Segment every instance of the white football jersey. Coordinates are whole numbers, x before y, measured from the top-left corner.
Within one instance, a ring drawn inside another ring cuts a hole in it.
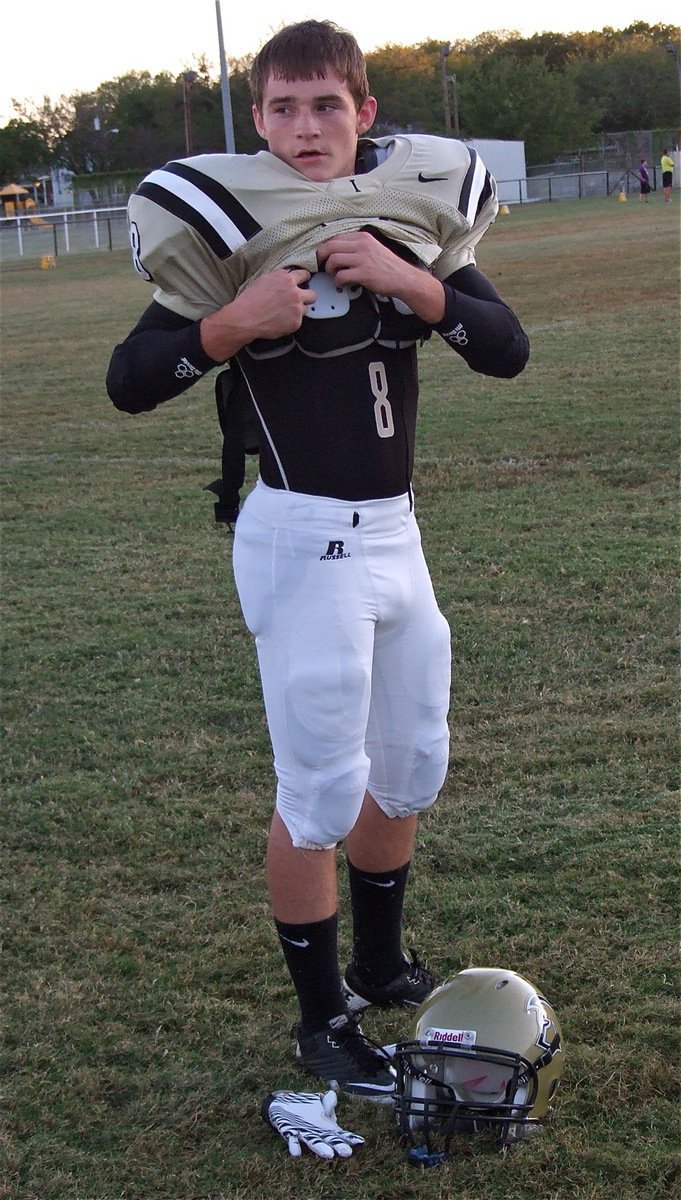
[[[231,301],[249,280],[281,267],[298,267],[317,272],[316,248],[334,235],[367,227],[400,244],[441,279],[475,261],[474,247],[495,218],[498,208],[496,184],[475,151],[459,141],[431,136],[401,134],[369,141],[379,152],[379,164],[368,172],[323,182],[312,181],[266,150],[253,155],[210,154],[172,162],[149,174],[129,201],[128,216],[134,264],[144,278],[155,284],[154,300],[177,313],[195,321]]]

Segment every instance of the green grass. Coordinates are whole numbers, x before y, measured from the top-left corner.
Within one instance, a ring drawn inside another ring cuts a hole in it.
[[[3,1126],[0,1135],[0,1198],[19,1200],[419,1200],[667,1200],[678,1168],[678,1009],[674,1001],[678,787],[676,597],[678,338],[676,206],[583,202],[518,208],[499,220],[480,247],[479,263],[522,317],[534,347],[526,373],[509,384],[472,375],[436,339],[426,347],[415,485],[420,524],[440,603],[452,626],[455,652],[450,773],[442,797],[422,823],[407,908],[406,935],[444,973],[472,964],[513,966],[538,984],[557,1006],[566,1039],[566,1069],[554,1120],[539,1138],[503,1158],[473,1146],[436,1172],[407,1167],[388,1113],[341,1100],[339,1116],[368,1141],[348,1162],[292,1161],[257,1116],[261,1099],[274,1086],[304,1086],[290,1055],[295,1008],[268,917],[263,862],[273,792],[271,759],[253,650],[239,612],[231,577],[229,536],[214,524],[205,485],[218,474],[220,447],[210,380],[148,417],[130,418],[114,411],[102,386],[109,355],[149,298],[123,254],[60,258],[56,271],[5,271],[3,280],[4,602]],[[384,1041],[408,1034],[408,1017],[371,1014],[366,1031]],[[349,939],[346,903],[342,923],[343,954]]]

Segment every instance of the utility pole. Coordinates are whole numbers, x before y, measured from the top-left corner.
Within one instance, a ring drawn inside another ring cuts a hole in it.
[[[677,44],[665,44],[664,48],[674,59],[679,87],[680,101],[681,103],[681,57],[679,52],[680,48]],[[681,131],[677,130],[675,135],[676,149],[681,150]]]
[[[446,61],[451,49],[450,44],[441,45],[439,50],[441,74],[444,117],[445,130],[446,136],[451,136],[452,128],[451,114],[449,100],[449,87],[446,68]]]
[[[454,132],[456,137],[459,137],[460,133],[459,108],[458,101],[458,88],[456,74],[453,74],[447,77],[448,81],[452,85],[453,111]]]
[[[186,157],[190,157],[193,153],[192,138],[191,112],[190,89],[197,79],[199,75],[194,71],[186,71],[182,76],[183,101]]]
[[[225,52],[220,7],[220,0],[215,1],[218,34],[220,59],[221,89],[226,151],[231,154],[235,154],[235,143],[228,70]]]

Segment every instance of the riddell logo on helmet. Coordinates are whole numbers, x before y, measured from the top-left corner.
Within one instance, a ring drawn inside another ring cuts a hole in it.
[[[476,1031],[472,1030],[458,1030],[430,1027],[424,1031],[422,1041],[435,1042],[448,1045],[462,1045],[467,1047],[475,1045],[476,1041]]]

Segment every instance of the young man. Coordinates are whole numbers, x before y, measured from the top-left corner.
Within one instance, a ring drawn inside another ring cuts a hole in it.
[[[673,181],[674,161],[669,152],[669,148],[663,148],[661,159],[661,164],[663,191],[663,198],[665,203],[671,202],[672,194]]]
[[[474,371],[510,378],[522,370],[529,354],[527,339],[514,315],[474,264],[474,246],[497,213],[495,185],[475,154],[456,141],[422,136],[362,140],[377,114],[356,40],[329,22],[305,21],[275,34],[255,58],[251,78],[254,122],[268,148],[254,156],[203,156],[151,173],[129,205],[136,268],[156,285],[155,299],[124,343],[114,350],[107,382],[115,406],[130,412],[146,411],[184,390],[196,377],[229,360],[232,387],[247,391],[260,423],[260,478],[245,503],[235,529],[234,572],[245,619],[255,638],[277,777],[277,799],[268,841],[267,872],[276,929],[300,1005],[297,1056],[311,1073],[353,1094],[385,1100],[395,1088],[390,1061],[363,1034],[353,1014],[367,1006],[416,1006],[429,994],[435,978],[401,947],[402,909],[418,814],[435,802],[447,768],[451,636],[437,605],[422,553],[411,487],[418,388],[416,346],[436,330]],[[353,953],[343,981],[338,964],[336,846],[345,840],[353,922]]]

